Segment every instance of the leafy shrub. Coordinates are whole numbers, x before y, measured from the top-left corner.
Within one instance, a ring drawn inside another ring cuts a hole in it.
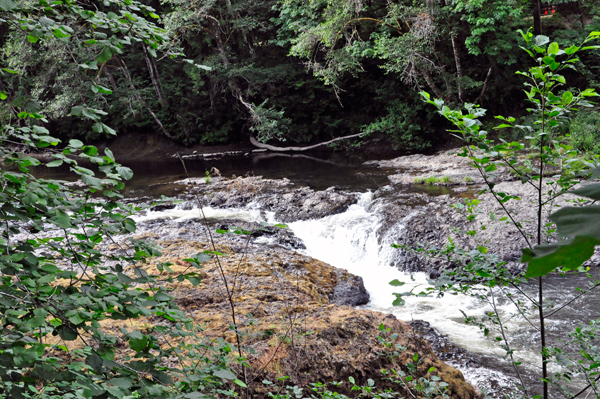
[[[366,126],[364,130],[367,133],[380,132],[385,134],[393,144],[394,149],[402,149],[408,151],[422,150],[431,146],[430,141],[424,138],[431,135],[433,128],[430,122],[430,118],[422,116],[421,105],[409,104],[396,99],[387,109],[388,114],[378,119],[374,122]]]
[[[600,112],[595,110],[590,112],[586,110],[579,113],[570,123],[569,128],[571,138],[571,142],[574,147],[584,152],[595,154],[600,154]]]
[[[431,176],[429,177],[428,177],[424,180],[425,184],[430,185],[432,185],[440,182],[442,179],[435,176]]]

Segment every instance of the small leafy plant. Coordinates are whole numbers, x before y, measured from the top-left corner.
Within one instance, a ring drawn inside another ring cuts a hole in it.
[[[579,354],[565,352],[550,343],[546,326],[547,319],[569,303],[558,305],[552,311],[544,297],[544,276],[558,269],[565,273],[571,271],[589,272],[582,264],[593,255],[595,246],[600,245],[600,207],[594,204],[600,197],[600,184],[590,184],[575,190],[575,186],[586,178],[594,179],[600,177],[600,170],[595,160],[585,160],[563,133],[572,113],[581,107],[591,107],[588,99],[598,95],[593,89],[587,89],[575,92],[565,88],[566,80],[561,71],[574,68],[579,52],[600,47],[589,43],[600,38],[600,32],[592,32],[582,43],[561,49],[558,43],[550,41],[548,37],[520,31],[527,47],[523,47],[536,64],[524,72],[516,72],[527,79],[525,94],[532,107],[528,109],[535,121],[530,125],[518,125],[513,117],[496,116],[501,122],[495,129],[523,129],[530,146],[518,141],[509,142],[501,138],[496,142],[489,138],[480,121],[487,111],[474,104],[464,104],[466,112],[448,107],[443,100],[431,98],[428,93],[421,93],[425,101],[433,105],[455,127],[451,132],[466,144],[460,156],[468,158],[472,167],[482,178],[486,187],[480,194],[488,193],[499,206],[498,215],[490,214],[491,222],[511,224],[521,237],[525,246],[521,261],[528,264],[527,269],[516,274],[507,268],[507,263],[488,251],[487,243],[478,239],[478,232],[487,227],[475,225],[480,200],[467,200],[454,206],[467,219],[468,228],[456,232],[475,240],[475,249],[458,248],[451,239],[446,248],[432,248],[423,244],[415,250],[430,256],[443,257],[457,267],[444,271],[433,287],[425,292],[447,292],[469,294],[487,302],[493,311],[480,320],[467,317],[467,321],[478,324],[486,336],[493,333],[511,361],[523,396],[530,397],[531,387],[527,387],[520,373],[521,363],[514,356],[514,349],[506,326],[507,318],[498,309],[499,297],[515,306],[515,313],[509,317],[518,316],[533,326],[541,345],[540,349],[542,397],[548,399],[550,383],[568,397],[575,397],[590,389],[597,394],[598,365],[590,351],[590,341],[595,335],[596,323],[591,321],[590,327],[579,327],[571,336],[582,348]],[[511,202],[520,200],[520,196],[498,190],[495,181],[497,173],[507,170],[535,192],[537,199],[533,205],[537,216],[533,222],[522,220],[512,209]],[[568,192],[583,197],[572,207],[565,207],[551,214],[557,205],[556,200]],[[577,372],[588,385],[577,394],[570,393],[567,385]],[[548,367],[553,358],[569,371],[550,374]],[[523,284],[528,279],[536,279],[538,289],[530,293]],[[600,286],[589,273],[589,290]],[[395,303],[402,304],[402,294],[397,294]]]

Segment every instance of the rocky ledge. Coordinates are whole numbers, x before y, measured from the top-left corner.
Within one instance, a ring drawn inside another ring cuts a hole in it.
[[[370,162],[392,170],[389,179],[392,184],[376,191],[374,197],[384,200],[379,210],[386,222],[384,229],[389,228],[403,218],[404,225],[410,225],[410,229],[404,229],[395,235],[394,242],[415,248],[424,243],[431,248],[444,248],[452,241],[455,246],[469,251],[484,246],[516,272],[524,266],[519,261],[521,257],[521,249],[527,247],[526,239],[507,218],[506,208],[522,226],[526,237],[535,237],[537,209],[530,204],[537,202],[538,191],[531,185],[518,180],[504,167],[490,174],[489,180],[495,183],[495,192],[502,192],[515,198],[505,203],[503,208],[487,189],[477,171],[468,165],[468,158],[458,156],[457,151],[443,152],[433,155],[415,155],[400,157],[393,160]],[[440,268],[453,267],[452,263],[443,259],[428,258],[417,252],[402,251],[395,261],[397,267],[409,271],[425,271],[433,277],[438,277]],[[473,220],[468,220],[467,215],[456,207],[459,202],[464,203],[477,198]],[[552,205],[561,206],[576,197],[565,195],[553,201]],[[436,184],[449,187],[443,196],[432,189]],[[422,179],[433,176],[439,180],[431,185],[424,184]],[[599,253],[589,263],[600,264]],[[468,231],[476,232],[475,237],[468,235]],[[545,212],[543,216],[546,221],[549,213]],[[447,176],[446,182],[440,180]],[[547,185],[546,192],[552,188]]]
[[[161,220],[160,224],[140,223],[136,238],[151,240],[163,248],[162,255],[143,267],[151,270],[157,262],[169,262],[174,273],[183,272],[189,265],[184,259],[207,250],[219,252],[224,255],[203,264],[201,284],[194,287],[188,281],[165,283],[178,305],[202,327],[209,338],[221,338],[235,346],[235,336],[232,331],[232,304],[235,309],[237,326],[249,367],[246,379],[254,382],[252,386],[257,397],[264,396],[263,380],[277,381],[278,377],[288,376],[287,385],[308,388],[310,383],[345,382],[334,389],[340,393],[355,396],[348,381],[352,376],[358,385],[367,385],[370,378],[380,390],[392,388],[404,395],[410,394],[401,386],[392,384],[382,373],[381,369],[409,372],[410,364],[418,364],[413,374],[416,378],[436,375],[448,384],[448,394],[454,398],[475,398],[478,392],[465,381],[462,373],[439,360],[426,340],[417,335],[408,324],[381,313],[352,308],[368,302],[369,298],[360,277],[278,245],[270,246],[255,243],[251,236],[217,235],[213,237],[215,244],[204,238],[201,223],[169,224]],[[390,329],[383,335],[381,325]],[[117,324],[106,327],[117,329]]]
[[[338,190],[334,186],[322,191],[316,191],[304,186],[297,186],[287,179],[264,179],[260,176],[229,179],[218,176],[204,179],[195,178],[187,179],[176,182],[178,184],[186,185],[187,190],[182,196],[192,206],[210,206],[224,208],[239,208],[251,205],[267,212],[273,212],[277,220],[284,220],[288,222],[322,217],[344,211],[350,205],[357,201],[357,194]]]

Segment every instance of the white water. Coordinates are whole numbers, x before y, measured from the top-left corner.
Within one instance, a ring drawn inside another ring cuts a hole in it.
[[[210,220],[221,219],[230,219],[251,222],[262,221],[270,223],[274,223],[274,212],[265,212],[251,205],[246,209],[240,209],[232,208],[222,209],[209,207],[205,207],[200,210],[199,208],[185,209],[181,206],[166,210],[158,211],[147,211],[146,215],[135,216],[132,218],[138,223],[154,220],[171,219],[179,221],[183,221],[193,219],[197,219],[205,217]]]
[[[501,357],[504,352],[491,337],[485,338],[477,326],[465,324],[461,309],[470,317],[481,317],[492,309],[484,303],[466,295],[447,295],[442,298],[430,297],[406,297],[406,304],[401,307],[393,307],[394,293],[413,290],[418,293],[429,284],[424,273],[405,274],[392,266],[399,250],[391,247],[392,242],[399,239],[406,224],[410,224],[411,214],[400,220],[383,238],[377,234],[383,222],[377,211],[379,204],[372,200],[372,193],[364,193],[358,202],[342,213],[318,219],[290,223],[289,227],[297,237],[303,241],[306,247],[305,254],[362,277],[371,300],[364,308],[392,314],[403,321],[425,320],[440,332],[448,336],[451,342],[472,352]],[[204,208],[204,215],[209,219],[230,219],[276,223],[272,215],[251,206],[247,209],[217,209],[209,207]],[[489,387],[489,383],[493,378],[496,387],[510,388],[514,379],[499,371],[482,367],[475,369],[461,369],[468,381],[481,387]],[[176,208],[170,210],[151,212],[137,218],[138,222],[161,219],[187,220],[201,218],[199,209],[187,210]],[[537,364],[539,356],[534,349],[530,350],[523,349],[516,351],[517,359],[532,364]],[[403,287],[393,287],[388,283],[395,279],[405,282]],[[507,314],[513,311],[509,303],[500,307],[502,313]],[[509,328],[526,330],[525,326],[513,322]]]
[[[305,254],[318,259],[362,277],[371,300],[364,308],[394,315],[403,321],[422,320],[427,321],[437,330],[448,337],[451,342],[472,352],[492,356],[501,359],[506,353],[491,336],[485,337],[479,327],[471,324],[467,325],[461,310],[470,317],[482,318],[492,307],[477,299],[464,295],[447,295],[443,297],[405,297],[406,303],[400,307],[393,307],[394,292],[402,293],[407,291],[420,292],[429,285],[425,273],[404,273],[393,266],[399,250],[390,245],[400,238],[405,227],[410,225],[412,214],[405,217],[383,236],[379,236],[382,220],[377,211],[380,204],[372,200],[372,193],[364,193],[358,202],[342,213],[315,220],[300,221],[289,224],[290,229],[303,241],[306,247]],[[455,365],[462,371],[466,379],[475,386],[488,390],[514,390],[514,377],[506,375],[502,371],[486,367],[468,368]],[[539,354],[533,349],[523,346],[515,351],[515,358],[524,364],[539,365]],[[509,328],[527,336],[528,326],[518,317],[511,321]],[[514,310],[511,303],[497,306],[504,318]],[[388,283],[396,278],[404,283],[403,287],[393,287]],[[498,362],[508,369],[509,362],[503,360]]]
[[[289,224],[290,228],[298,238],[302,239],[307,248],[306,254],[362,277],[372,300],[365,308],[393,314],[401,320],[409,321],[418,319],[427,321],[444,334],[450,335],[453,342],[470,350],[485,353],[502,353],[491,340],[482,339],[480,329],[475,326],[465,325],[461,309],[471,316],[481,316],[490,309],[482,305],[480,301],[464,295],[448,295],[442,298],[428,297],[407,297],[405,306],[399,307],[391,306],[395,297],[393,293],[413,290],[417,293],[428,286],[427,277],[424,273],[404,273],[389,265],[399,250],[391,247],[394,240],[400,235],[405,223],[410,220],[411,214],[400,221],[392,237],[379,238],[383,242],[378,242],[377,232],[381,222],[376,210],[376,204],[371,203],[371,193],[364,193],[357,204],[351,206],[346,212],[316,220],[300,221]],[[395,278],[406,283],[401,287],[394,287],[388,284]]]

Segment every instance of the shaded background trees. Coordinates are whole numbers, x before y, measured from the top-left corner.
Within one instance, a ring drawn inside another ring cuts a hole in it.
[[[2,22],[2,57],[5,66],[21,72],[20,76],[4,73],[1,83],[12,101],[30,101],[51,111],[49,128],[59,136],[98,139],[110,134],[93,123],[75,122],[70,115],[72,106],[84,98],[92,108],[105,111],[119,132],[157,132],[184,144],[206,144],[246,142],[251,134],[265,141],[271,139],[301,143],[316,142],[363,131],[380,134],[398,148],[411,151],[442,143],[446,138],[444,123],[429,116],[415,94],[415,89],[426,89],[451,103],[478,102],[495,113],[514,114],[523,106],[520,78],[513,72],[526,67],[528,62],[518,50],[515,29],[535,26],[537,1],[411,0],[385,1],[331,0],[193,0],[144,1],[163,17],[146,16],[146,20],[158,24],[165,39],[157,48],[134,42],[139,50],[120,55],[117,47],[98,61],[80,44],[95,40],[115,40],[106,29],[77,26],[67,18],[61,22],[75,33],[61,43],[51,45],[16,34],[16,26]],[[600,3],[596,0],[576,1],[558,0],[540,3],[540,29],[565,45],[600,27]],[[568,77],[575,85],[594,87],[598,85],[599,51],[589,52],[577,68],[584,73]],[[117,95],[95,97],[89,81],[94,79]],[[87,1],[85,6],[111,12],[110,2]],[[1,110],[2,119],[12,118],[10,104]],[[78,65],[63,60],[89,58]],[[183,52],[186,58],[170,56]]]

